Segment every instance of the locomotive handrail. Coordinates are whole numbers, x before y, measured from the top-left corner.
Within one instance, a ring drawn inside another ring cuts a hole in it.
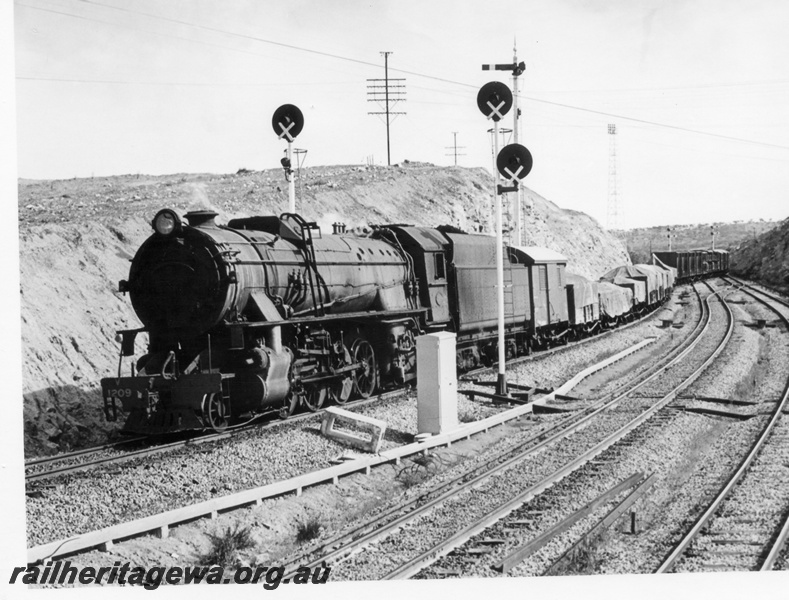
[[[317,269],[317,262],[315,254],[312,233],[312,229],[319,229],[314,222],[307,222],[302,216],[295,213],[282,213],[279,218],[284,221],[286,219],[294,221],[299,227],[299,233],[304,244],[303,253],[309,277],[309,283],[314,309],[317,316],[323,316],[325,301],[329,301],[327,292],[324,301],[324,289],[320,286],[325,284]],[[317,298],[316,292],[315,288],[317,288]]]
[[[392,230],[388,228],[378,228],[375,232],[383,239],[393,245],[400,253],[406,264],[406,278],[411,286],[412,292],[407,294],[409,303],[413,306],[417,305],[419,296],[419,286],[418,281],[415,275],[415,270],[413,262],[413,258],[403,247],[400,241]]]
[[[167,374],[166,370],[169,364],[174,360],[175,356],[175,352],[170,351],[163,365],[161,370],[161,374],[162,378],[167,379],[173,379],[175,376],[175,368],[173,374]]]

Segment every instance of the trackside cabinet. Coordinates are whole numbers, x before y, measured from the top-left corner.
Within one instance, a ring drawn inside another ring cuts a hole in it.
[[[417,366],[418,422],[418,433],[440,434],[458,428],[457,405],[456,338],[455,334],[446,332],[439,332],[416,337]]]

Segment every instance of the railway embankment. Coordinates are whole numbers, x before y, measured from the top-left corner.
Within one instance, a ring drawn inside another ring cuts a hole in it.
[[[118,293],[118,281],[128,276],[129,260],[150,232],[149,221],[159,208],[170,207],[182,213],[198,209],[215,209],[220,223],[234,217],[278,213],[287,209],[287,185],[282,170],[252,171],[241,169],[238,173],[158,176],[134,175],[50,181],[19,181],[20,277],[25,445],[26,456],[48,454],[103,442],[115,429],[103,416],[98,380],[117,371],[116,330],[139,326],[127,297]],[[446,223],[470,231],[490,229],[492,178],[484,169],[445,168],[419,163],[406,163],[391,167],[343,166],[302,169],[296,194],[305,217],[317,221],[328,235],[334,222],[344,222],[348,227],[395,222],[434,226]],[[524,194],[534,207],[526,228],[524,244],[551,247],[567,256],[571,270],[594,279],[610,268],[630,262],[621,243],[585,214],[562,209],[529,189]]]

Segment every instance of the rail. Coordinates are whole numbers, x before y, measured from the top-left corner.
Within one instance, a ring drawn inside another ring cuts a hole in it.
[[[749,468],[759,453],[786,406],[789,399],[789,379],[780,398],[766,426],[738,467],[694,524],[675,546],[655,571],[655,573],[664,573],[670,570],[684,553],[692,542],[717,511],[720,506],[729,495]],[[754,294],[744,289],[745,285],[741,282],[737,281],[740,286],[738,289],[751,296],[778,314],[779,318],[789,327],[789,320]],[[776,549],[774,545],[770,554],[771,566],[783,544],[785,537],[781,540],[779,535],[780,546]],[[783,536],[789,534],[789,525],[785,524],[782,531]],[[778,299],[770,296],[773,299],[786,304]]]
[[[734,321],[731,311],[727,309],[728,325],[725,336],[707,360],[660,400],[590,449],[552,474],[456,533],[413,558],[387,574],[384,579],[396,579],[409,578],[439,558],[483,531],[537,495],[542,493],[559,481],[616,443],[638,427],[675,398],[681,390],[688,386],[716,359],[726,346],[732,334]],[[703,325],[694,340],[670,361],[644,380],[609,403],[607,407],[615,405],[625,397],[655,378],[687,356],[699,343],[710,321],[709,298],[716,294],[712,294],[704,300],[705,313],[702,317]]]
[[[417,454],[429,452],[433,448],[447,446],[461,439],[468,439],[473,435],[485,432],[531,412],[532,405],[516,407],[476,422],[464,424],[454,431],[431,437],[425,441],[410,444],[382,452],[375,456],[363,458],[285,480],[125,523],[36,546],[28,549],[28,563],[33,564],[81,552],[96,547],[110,548],[114,541],[153,532],[166,538],[171,526],[204,517],[216,518],[218,513],[261,503],[265,499],[292,493],[300,495],[305,488],[329,482],[337,483],[339,478],[360,472],[370,473],[372,467],[390,463],[399,464],[403,458]],[[644,341],[584,371],[587,375],[606,366],[641,348],[651,341]],[[566,384],[550,395],[570,390]],[[312,412],[304,417],[315,416]]]

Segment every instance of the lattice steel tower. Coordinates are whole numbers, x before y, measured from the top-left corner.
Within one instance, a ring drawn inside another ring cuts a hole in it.
[[[609,144],[609,170],[608,189],[607,212],[607,229],[620,229],[622,225],[622,217],[621,213],[622,209],[619,188],[617,170],[617,157],[616,128],[616,124],[608,124]]]

